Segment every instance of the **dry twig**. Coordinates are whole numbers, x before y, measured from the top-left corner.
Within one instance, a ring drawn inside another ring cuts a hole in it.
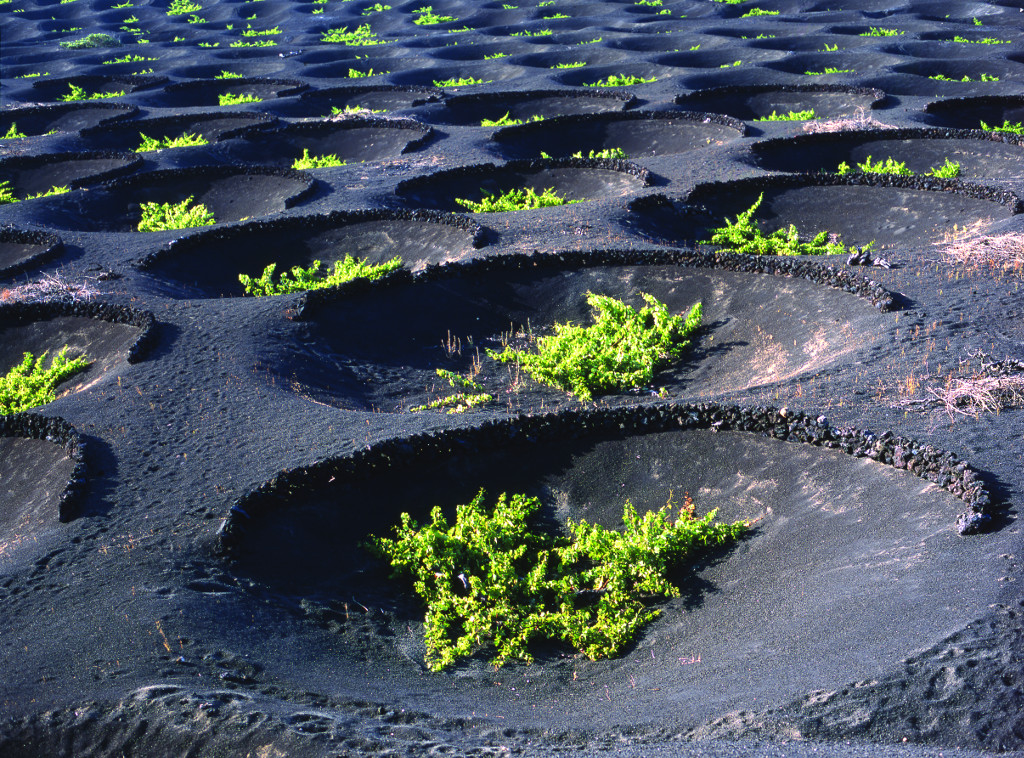
[[[25,303],[74,303],[89,300],[99,295],[99,291],[88,281],[77,283],[70,282],[59,274],[44,274],[40,280],[13,287],[0,289],[0,304],[6,304],[18,302]]]
[[[991,361],[989,356],[979,352],[969,356],[969,360],[961,361],[960,365],[962,372],[974,358],[980,361],[980,367],[966,376],[948,376],[942,388],[926,387],[925,391],[930,396],[923,399],[903,401],[902,405],[926,405],[942,408],[952,420],[956,415],[977,417],[982,412],[997,413],[1004,409],[1024,405],[1024,362],[1008,358],[1001,361]]]
[[[897,127],[879,122],[862,110],[855,116],[846,118],[823,120],[809,120],[803,124],[802,130],[807,133],[819,133],[874,129],[893,129]]]
[[[949,262],[979,268],[989,268],[1024,278],[1024,233],[1006,233],[998,235],[987,235],[979,232],[984,222],[977,222],[970,226],[956,230],[939,243],[940,251]]]

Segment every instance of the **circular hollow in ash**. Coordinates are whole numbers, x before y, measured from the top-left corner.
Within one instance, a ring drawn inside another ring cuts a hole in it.
[[[537,90],[539,91],[484,93],[473,95],[461,95],[447,98],[443,104],[424,111],[423,118],[432,123],[472,126],[479,126],[483,120],[497,121],[507,114],[508,118],[527,121],[536,117],[551,118],[556,116],[621,111],[632,107],[636,102],[635,95],[622,93],[596,93],[571,90]]]
[[[175,240],[162,250],[139,262],[139,267],[166,281],[164,288],[169,296],[182,298],[242,296],[244,292],[238,278],[240,273],[256,277],[271,263],[276,263],[278,274],[295,266],[310,267],[315,260],[322,261],[321,274],[333,268],[334,262],[350,255],[376,265],[400,256],[406,269],[418,270],[429,264],[453,262],[468,258],[479,245],[483,230],[465,218],[441,213],[396,211],[338,211],[323,216],[301,217],[254,223],[192,235]]]
[[[64,248],[61,238],[54,234],[34,230],[30,231],[4,226],[0,231],[0,278],[7,278],[27,271],[61,254]]]
[[[711,269],[635,265],[571,267],[551,262],[511,269],[499,260],[461,269],[457,266],[437,277],[377,286],[345,294],[313,309],[299,343],[279,345],[279,356],[264,361],[270,371],[295,380],[305,394],[330,405],[355,410],[405,411],[456,393],[435,372],[438,368],[476,376],[484,391],[495,398],[487,407],[520,411],[579,406],[579,401],[560,390],[536,382],[510,364],[501,364],[486,353],[510,344],[518,349],[531,349],[527,334],[550,334],[555,323],[592,324],[587,292],[613,296],[637,308],[645,305],[639,293],[648,293],[667,304],[671,313],[686,313],[699,301],[703,306],[703,326],[690,351],[673,365],[655,374],[650,386],[601,396],[601,402],[633,402],[663,387],[671,396],[707,397],[782,381],[835,364],[882,339],[895,318],[842,291],[797,278]],[[344,328],[358,322],[360,329]]]
[[[161,92],[152,94],[145,99],[147,105],[169,108],[179,108],[220,106],[220,95],[252,95],[264,101],[295,95],[307,89],[308,85],[298,80],[261,78],[250,78],[180,82],[166,86]]]
[[[742,708],[764,709],[804,693],[874,676],[977,618],[999,597],[1000,566],[989,539],[961,539],[949,525],[963,502],[907,472],[835,451],[738,432],[700,430],[602,433],[582,419],[539,440],[493,428],[493,442],[446,445],[443,436],[398,442],[417,451],[394,464],[367,456],[358,479],[340,474],[316,489],[277,493],[273,509],[257,512],[246,503],[241,535],[232,554],[240,573],[265,585],[335,631],[337,644],[310,644],[321,632],[308,626],[292,644],[304,654],[271,656],[268,674],[298,683],[309,681],[372,698],[379,693],[409,709],[502,713],[508,724],[574,727],[583,719],[600,727],[664,725],[666,696],[683,725]],[[645,629],[622,658],[590,662],[556,647],[539,649],[533,666],[510,664],[496,671],[486,664],[486,653],[439,675],[423,671],[422,606],[359,547],[371,535],[386,535],[404,511],[421,521],[435,504],[449,513],[483,487],[490,493],[523,492],[540,497],[549,524],[581,518],[617,527],[627,498],[642,512],[691,495],[701,513],[717,507],[720,520],[760,519],[740,543],[709,558],[688,576],[683,596],[665,603],[663,615]],[[979,591],[950,604],[947,594],[961,581],[964,564],[986,577]]]
[[[555,158],[568,157],[580,151],[585,158],[591,151],[619,148],[625,152],[627,159],[680,153],[726,142],[744,136],[747,127],[741,121],[713,114],[657,112],[633,112],[561,117],[502,129],[491,135],[504,155],[511,158],[536,158],[543,152]]]
[[[490,194],[497,196],[514,189],[532,189],[539,194],[550,187],[559,196],[571,201],[597,200],[624,196],[647,185],[650,178],[646,170],[625,161],[574,159],[513,161],[501,166],[482,164],[433,173],[422,177],[401,182],[395,189],[396,196],[408,207],[467,212],[457,199],[477,201]]]
[[[331,116],[334,109],[367,110],[373,112],[386,112],[402,110],[438,100],[442,92],[437,88],[383,86],[342,87],[304,92],[297,98],[270,102],[267,107],[273,112],[289,117],[323,118]]]
[[[249,134],[224,146],[227,154],[236,161],[289,167],[308,150],[310,156],[335,155],[341,160],[351,163],[389,159],[418,149],[431,139],[433,129],[410,119],[347,118],[323,122],[294,124],[269,131]]]
[[[105,123],[127,119],[138,112],[137,106],[111,103],[72,103],[64,105],[37,106],[0,110],[0,132],[7,133],[13,125],[22,133],[31,136],[45,135],[53,131],[60,132],[73,132]]]
[[[707,212],[704,226],[697,219],[680,217],[677,229],[660,229],[669,239],[678,234],[684,239],[709,239],[711,229],[722,226],[753,205],[761,193],[765,197],[753,219],[765,233],[794,224],[804,240],[824,231],[840,235],[844,244],[861,246],[875,241],[877,250],[890,247],[925,248],[942,239],[954,226],[968,226],[1002,220],[1020,212],[1020,201],[1013,193],[952,180],[874,175],[835,176],[812,174],[800,176],[764,177],[698,185],[685,200],[689,205],[702,207]]]
[[[119,323],[98,317],[75,315],[66,308],[41,306],[36,308],[15,305],[0,309],[0,375],[4,375],[12,368],[21,363],[27,351],[37,358],[44,352],[51,358],[67,345],[69,359],[85,355],[91,363],[84,370],[70,377],[56,388],[57,397],[86,389],[102,381],[104,377],[134,356],[136,347],[147,331],[143,328],[130,323]]]
[[[33,88],[42,99],[57,100],[72,92],[72,85],[83,89],[89,95],[100,93],[123,92],[128,95],[155,87],[167,82],[167,77],[161,76],[131,75],[116,75],[112,76],[96,75],[86,75],[84,76],[74,76],[57,79],[44,79],[33,82]]]
[[[675,97],[676,104],[684,108],[726,114],[740,119],[751,120],[768,117],[773,113],[783,114],[793,111],[804,111],[813,109],[817,118],[837,118],[854,116],[879,106],[886,96],[881,90],[835,85],[801,85],[769,86],[729,86],[699,91]]]
[[[0,174],[9,182],[15,196],[20,199],[46,192],[55,187],[77,188],[89,184],[111,179],[133,172],[141,166],[142,158],[134,153],[96,152],[57,153],[29,156],[18,156],[0,160]]]
[[[791,138],[763,141],[752,146],[755,165],[770,171],[805,172],[836,172],[841,162],[847,163],[854,171],[870,157],[874,163],[890,158],[903,163],[915,174],[925,174],[934,168],[942,167],[947,160],[960,164],[959,177],[965,179],[1005,179],[1024,175],[1024,147],[1019,139],[980,135],[976,132],[954,132],[941,130],[902,129],[804,135]]]
[[[177,138],[184,134],[199,135],[213,143],[251,132],[274,122],[275,118],[267,113],[231,112],[212,112],[144,119],[124,124],[104,125],[83,130],[82,137],[91,144],[108,149],[134,150],[142,144],[142,133],[153,139]]]
[[[987,96],[963,98],[954,98],[930,102],[925,106],[926,120],[938,126],[966,129],[979,129],[983,121],[990,127],[1001,126],[1008,120],[1011,124],[1024,123],[1024,95],[1016,96]]]
[[[192,196],[192,204],[202,203],[212,212],[217,223],[233,222],[242,219],[279,213],[299,203],[311,193],[315,180],[297,171],[260,167],[203,166],[189,169],[170,169],[145,173],[101,185],[87,193],[72,193],[33,202],[33,210],[35,222],[56,228],[90,232],[135,232],[140,219],[142,202],[179,203]]]

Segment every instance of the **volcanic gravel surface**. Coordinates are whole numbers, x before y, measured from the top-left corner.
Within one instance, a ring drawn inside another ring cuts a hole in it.
[[[0,183],[15,202],[0,204],[0,375],[32,355],[62,350],[91,361],[49,404],[0,418],[0,756],[288,755],[959,756],[1024,753],[1024,543],[1018,519],[1024,494],[1024,138],[1010,128],[1024,117],[1024,37],[1020,1],[682,0],[410,3],[13,0],[0,3]],[[535,662],[492,667],[486,650],[440,674],[426,669],[421,603],[365,546],[408,513],[422,520],[436,504],[449,514],[481,490],[537,495],[549,529],[580,518],[619,528],[626,500],[642,512],[692,497],[698,511],[751,522],[747,536],[677,571],[680,590],[618,659],[593,661],[557,644],[537,645]],[[493,357],[506,345],[524,349],[563,322],[588,323],[591,291],[641,306],[646,292],[680,313],[701,302],[705,319],[686,354],[641,385],[583,402]],[[795,228],[803,241],[822,232],[867,252],[823,258],[742,255],[710,245],[713,232],[761,200],[753,221],[767,233]],[[238,277],[341,261],[346,255],[403,266],[388,277],[305,293],[250,297]],[[203,202],[214,216],[205,227],[139,232],[143,203]],[[530,210],[471,213],[464,202],[513,189],[552,190],[569,203]],[[490,398],[471,409],[457,408],[445,371],[472,377]],[[867,159],[906,163],[903,177],[859,173]],[[929,175],[948,160],[960,164],[955,177]],[[304,153],[334,166],[295,169]],[[137,153],[146,136],[166,146]]]

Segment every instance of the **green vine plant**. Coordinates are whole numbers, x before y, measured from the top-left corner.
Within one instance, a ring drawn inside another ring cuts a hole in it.
[[[864,162],[856,164],[858,170],[864,173],[885,174],[903,176],[913,176],[914,172],[906,166],[905,162],[897,161],[891,157],[887,157],[884,161],[878,161],[872,164],[872,157],[869,155]],[[939,178],[954,178],[960,175],[961,163],[952,161],[946,157],[943,165],[930,168],[924,175]],[[837,168],[836,173],[840,175],[847,175],[854,172],[848,163],[844,161]]]
[[[779,229],[766,236],[753,221],[753,217],[763,201],[763,192],[751,207],[739,214],[734,222],[725,219],[725,226],[713,229],[711,239],[702,243],[715,245],[735,253],[762,255],[822,255],[855,254],[868,252],[874,245],[873,241],[860,248],[854,245],[846,246],[835,234],[835,239],[826,231],[821,232],[809,242],[801,242],[796,225],[790,224],[786,229]]]
[[[455,202],[474,213],[497,212],[507,212],[565,205],[583,202],[581,199],[569,200],[556,194],[554,188],[547,188],[539,194],[532,188],[512,189],[500,195],[487,194],[479,201],[473,201],[468,199],[456,198]]]
[[[401,267],[402,260],[399,256],[380,264],[370,264],[362,259],[356,259],[349,255],[345,255],[344,259],[335,261],[333,272],[320,275],[321,261],[315,260],[309,268],[298,266],[293,267],[290,272],[282,272],[275,283],[274,276],[277,267],[276,263],[268,264],[258,279],[244,274],[239,274],[238,278],[244,289],[246,294],[256,296],[270,296],[337,286],[357,278],[379,279]]]
[[[25,352],[22,363],[14,367],[0,378],[0,415],[13,414],[51,402],[56,399],[55,388],[60,382],[85,369],[91,362],[83,355],[70,360],[67,356],[69,347],[65,346],[51,359],[49,367],[43,367],[46,356],[45,352],[36,358],[31,352]]]
[[[938,81],[947,82],[969,83],[982,82],[996,82],[1000,80],[998,76],[982,73],[979,78],[973,79],[968,75],[964,75],[961,79],[957,79],[940,74],[932,75],[927,78]]]
[[[424,6],[411,12],[418,15],[413,21],[414,24],[423,26],[458,21],[457,17],[452,16],[440,15],[433,12],[432,6]]]
[[[15,122],[12,122],[8,130],[0,139],[18,139],[25,138],[28,136],[24,133],[18,131],[17,127]]]
[[[783,114],[778,114],[774,109],[770,115],[763,117],[755,118],[754,121],[768,122],[779,121],[798,121],[819,119],[820,118],[812,107],[811,109],[800,111],[789,111]]]
[[[190,196],[179,203],[166,203],[146,202],[141,203],[141,218],[136,229],[141,232],[155,232],[212,225],[216,223],[213,213],[202,203],[191,205],[195,196]]]
[[[385,40],[379,40],[368,23],[359,26],[350,32],[347,27],[329,30],[322,35],[321,41],[327,43],[339,43],[348,46],[371,46],[385,44]]]
[[[19,202],[22,200],[30,200],[64,194],[70,191],[70,186],[54,186],[42,192],[19,199],[15,196],[9,180],[0,182],[0,205]]]
[[[590,150],[586,156],[583,155],[582,151],[578,151],[570,156],[571,158],[584,159],[582,158],[593,159],[604,159],[611,160],[620,159],[624,160],[629,157],[622,148],[615,147],[598,150]],[[552,159],[551,155],[541,150],[540,157],[544,159]]]
[[[331,112],[328,117],[332,116],[355,115],[363,116],[372,114],[383,113],[388,109],[371,109],[363,106],[355,105],[347,105],[342,108],[332,105]]]
[[[454,77],[447,80],[434,80],[433,82],[436,87],[457,87],[475,85],[480,84],[491,83],[491,80],[484,80],[471,77]]]
[[[859,36],[866,37],[890,37],[903,35],[905,32],[897,29],[887,28],[870,27],[868,31],[859,34]]]
[[[449,370],[438,368],[436,374],[447,381],[451,387],[459,390],[455,394],[437,399],[428,403],[410,408],[410,412],[447,408],[448,414],[457,414],[485,404],[493,400],[493,395],[483,392],[484,386],[470,378]]]
[[[226,106],[249,103],[255,103],[262,102],[262,98],[253,94],[242,94],[222,93],[218,95],[218,102],[220,106]]]
[[[81,87],[69,83],[70,93],[59,96],[58,99],[65,102],[71,102],[93,100],[120,97],[126,94],[125,90],[105,92],[89,93]]]
[[[620,74],[613,74],[604,79],[589,83],[584,83],[584,86],[593,87],[610,87],[629,86],[638,84],[651,83],[656,81],[657,77],[644,78],[639,76]]]
[[[648,293],[640,293],[647,304],[638,311],[622,301],[608,296],[588,293],[586,299],[593,312],[594,324],[585,327],[567,323],[555,323],[553,335],[536,337],[536,352],[506,346],[502,351],[487,350],[489,357],[504,363],[515,362],[536,381],[565,390],[583,401],[591,401],[593,396],[648,385],[656,371],[682,356],[690,344],[690,338],[700,327],[702,319],[702,303],[695,304],[686,316],[670,314],[666,305]]]
[[[308,148],[304,148],[302,157],[295,159],[292,165],[293,169],[303,170],[321,168],[345,166],[348,161],[340,159],[336,154],[330,154],[318,156],[311,156]]]
[[[715,523],[716,510],[698,518],[690,499],[676,512],[671,501],[640,516],[629,501],[624,504],[622,532],[583,521],[568,521],[569,537],[551,534],[531,525],[541,507],[539,499],[521,494],[500,494],[493,508],[486,508],[483,489],[470,503],[457,505],[454,525],[449,525],[439,506],[432,510],[429,523],[420,528],[408,513],[402,513],[393,538],[371,538],[368,548],[390,563],[396,575],[411,578],[414,591],[425,603],[426,665],[439,672],[485,648],[493,651],[492,665],[498,668],[512,659],[532,663],[531,643],[542,638],[565,643],[593,660],[619,655],[661,611],[650,606],[657,600],[680,596],[680,589],[668,579],[669,572],[704,550],[738,540],[750,526],[745,522]]]
[[[486,119],[482,119],[481,126],[486,127],[499,127],[520,125],[529,122],[538,122],[544,120],[544,116],[536,114],[525,120],[511,118],[509,111],[497,120]]]
[[[164,137],[161,139],[154,139],[140,132],[140,136],[142,143],[135,150],[135,152],[150,152],[170,148],[175,148],[208,145],[209,141],[201,134],[194,134],[184,133],[178,137]]]
[[[980,121],[981,129],[988,131],[1009,133],[1019,135],[1024,135],[1024,122],[1017,122],[1016,124],[1012,124],[1008,119],[1004,119],[1004,123],[1000,126],[990,126],[984,121]]]

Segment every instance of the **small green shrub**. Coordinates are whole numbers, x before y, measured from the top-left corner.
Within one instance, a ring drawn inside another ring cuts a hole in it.
[[[988,131],[1010,133],[1020,135],[1024,135],[1024,122],[1019,122],[1012,125],[1008,119],[1004,119],[1003,125],[999,126],[989,126],[985,121],[980,121],[981,129]]]
[[[617,147],[613,147],[595,151],[591,149],[585,157],[581,151],[571,154],[572,158],[602,159],[613,160],[624,160],[629,157],[622,148]]]
[[[806,75],[813,76],[817,76],[831,74],[847,74],[856,72],[852,69],[848,69],[844,70],[833,67],[827,67],[822,71],[817,72],[808,70],[803,73]]]
[[[585,83],[584,86],[595,87],[611,87],[628,86],[646,83],[651,83],[656,81],[656,77],[645,78],[638,76],[619,74],[612,74],[605,79],[590,83]]]
[[[869,37],[889,37],[898,36],[904,34],[904,31],[896,29],[871,27],[867,32],[863,32],[858,36]]]
[[[973,40],[957,35],[948,41],[967,44],[981,44],[992,45],[1009,44],[1011,40],[1005,40],[989,37],[976,40]]]
[[[64,49],[87,49],[101,47],[116,47],[122,45],[117,39],[109,34],[94,33],[77,40],[60,42],[59,46]]]
[[[828,232],[821,232],[809,242],[801,242],[795,225],[791,225],[786,229],[779,229],[766,236],[753,222],[753,217],[763,201],[763,192],[751,207],[738,215],[735,222],[725,219],[726,226],[712,230],[711,240],[703,243],[717,245],[728,250],[739,253],[761,255],[818,255],[849,254],[869,251],[874,246],[874,241],[860,248],[853,245],[848,247],[838,240],[830,241]]]
[[[818,52],[835,52],[839,49],[837,43],[831,44],[826,43],[822,49]]]
[[[378,2],[373,5],[366,7],[360,14],[364,16],[368,16],[376,13],[380,13],[392,9],[391,5],[385,5]]]
[[[428,403],[410,408],[410,412],[448,408],[448,414],[458,414],[487,403],[494,399],[492,395],[482,392],[484,387],[470,378],[464,377],[454,372],[438,368],[435,373],[440,377],[447,380],[451,387],[461,390],[455,394],[437,399]],[[474,392],[466,392],[470,389]]]
[[[73,359],[66,358],[69,347],[65,346],[53,357],[48,368],[44,368],[45,352],[36,359],[31,352],[25,352],[22,363],[14,367],[4,376],[0,378],[0,415],[4,415],[16,413],[51,402],[56,399],[55,388],[58,384],[88,366],[90,362],[83,355]]]
[[[982,73],[979,78],[973,79],[968,75],[964,75],[964,77],[960,79],[951,78],[942,74],[938,74],[927,77],[932,80],[947,82],[972,83],[975,82],[995,82],[1001,80],[996,76]]]
[[[775,110],[768,116],[754,119],[754,121],[792,121],[811,120],[821,118],[816,115],[815,111],[812,107],[811,109],[802,111],[789,111],[784,114],[778,114]]]
[[[486,127],[499,127],[520,125],[524,123],[523,119],[514,119],[510,117],[510,110],[497,120],[485,119],[481,120],[481,126]],[[524,122],[533,122],[543,121],[544,117],[540,115],[534,115]]]
[[[65,102],[84,101],[120,97],[126,95],[125,91],[114,91],[98,93],[87,93],[84,89],[73,84],[69,83],[70,92],[65,95],[59,96],[58,99]]]
[[[169,148],[175,148],[207,145],[210,142],[201,134],[192,134],[184,133],[178,137],[164,137],[161,139],[154,139],[140,132],[140,137],[142,141],[141,145],[135,149],[135,152],[149,152]]]
[[[343,44],[347,46],[371,46],[384,44],[383,40],[378,39],[376,34],[372,30],[371,26],[367,23],[361,25],[352,31],[348,31],[348,27],[328,30],[321,38],[321,42]]]
[[[216,224],[213,214],[202,203],[192,206],[193,195],[178,203],[167,203],[145,202],[141,203],[141,218],[136,229],[141,232],[152,232],[197,227]]]
[[[548,188],[538,195],[533,188],[512,189],[498,196],[492,194],[486,195],[478,202],[465,199],[456,198],[456,202],[474,213],[495,212],[507,212],[557,206],[582,202],[582,200],[567,200],[557,195],[553,188]]]
[[[234,48],[251,48],[276,46],[277,42],[273,40],[252,40],[250,41],[237,41],[230,43],[229,47]]]
[[[167,16],[192,14],[202,10],[202,5],[195,3],[190,0],[172,0],[166,12]]]
[[[389,562],[397,574],[411,577],[414,590],[426,604],[425,626],[426,662],[430,670],[441,671],[485,646],[493,647],[495,668],[514,658],[532,663],[529,645],[535,638],[563,641],[592,659],[618,655],[660,611],[649,606],[652,601],[681,594],[668,579],[668,571],[703,549],[725,544],[745,534],[747,523],[715,524],[715,510],[701,518],[695,517],[690,499],[674,516],[671,502],[640,517],[628,500],[623,507],[624,530],[618,531],[582,521],[568,523],[568,539],[531,528],[528,523],[541,508],[539,500],[522,494],[500,495],[493,509],[485,509],[483,489],[470,503],[457,506],[455,521],[450,527],[439,506],[432,510],[430,523],[421,528],[404,512],[394,538],[372,538],[369,547]]]
[[[499,52],[492,54],[484,54],[484,60],[494,60],[509,57],[509,53]]]
[[[26,134],[18,131],[15,122],[12,122],[8,130],[0,139],[16,139],[25,138],[28,136]]]
[[[347,161],[341,159],[335,154],[331,154],[319,156],[311,156],[308,148],[305,148],[301,158],[295,158],[291,168],[301,170],[342,166],[347,165]]]
[[[436,87],[457,87],[475,85],[479,84],[490,83],[490,80],[486,81],[470,77],[460,78],[456,78],[452,78],[447,80],[434,80],[433,82]]]
[[[593,309],[595,324],[585,327],[570,324],[555,324],[553,335],[537,337],[535,353],[506,347],[501,351],[488,350],[488,355],[501,362],[515,362],[535,380],[570,392],[583,401],[590,401],[595,393],[605,393],[642,386],[649,383],[655,371],[681,355],[690,344],[689,337],[701,326],[702,304],[697,302],[686,316],[669,314],[667,306],[649,294],[640,293],[648,305],[638,311],[621,301],[607,296],[587,293],[587,303]]]
[[[14,194],[9,182],[7,180],[0,182],[0,205],[15,203],[20,201]],[[20,200],[29,200],[63,194],[70,191],[69,186],[54,186],[44,191],[33,195],[29,195]]]
[[[321,264],[317,259],[307,270],[298,265],[291,269],[291,274],[283,272],[276,283],[274,279],[277,263],[267,265],[260,277],[255,278],[239,273],[239,280],[247,294],[257,296],[270,296],[337,286],[357,278],[376,280],[401,267],[402,259],[397,257],[380,264],[369,264],[364,260],[354,258],[347,254],[344,259],[335,261],[333,272],[322,276],[318,274]]]
[[[348,78],[365,78],[380,75],[388,74],[388,71],[375,71],[371,68],[365,72],[352,68],[348,69]]]
[[[262,102],[262,98],[254,94],[240,94],[222,93],[218,95],[218,101],[220,106],[227,106],[241,104]]]
[[[570,69],[586,67],[587,63],[583,61],[573,62],[555,64],[551,69]]]
[[[549,29],[543,29],[536,31],[526,30],[511,33],[510,36],[514,37],[523,36],[527,37],[550,36],[553,34],[553,30]]]
[[[888,156],[884,161],[872,162],[872,157],[869,155],[864,162],[857,164],[857,169],[862,172],[867,173],[883,174],[903,176],[911,176],[915,173],[907,167],[905,162],[897,161]],[[943,165],[929,169],[924,175],[942,178],[953,178],[959,176],[961,165],[946,158]],[[843,176],[854,172],[845,161],[839,164],[836,173]]]
[[[361,115],[379,113],[384,113],[388,109],[371,109],[361,106],[346,105],[343,109],[333,105],[331,111],[331,116],[344,115]]]
[[[158,58],[149,58],[139,55],[129,54],[122,57],[103,61],[102,62],[103,65],[110,65],[137,62],[156,61]]]
[[[432,25],[449,22],[458,21],[457,17],[435,14],[431,6],[425,6],[413,11],[413,14],[418,14],[416,19],[412,22],[417,25]]]
[[[214,79],[220,80],[235,79],[239,79],[243,78],[243,74],[234,73],[223,69],[220,73],[214,76]]]
[[[776,10],[774,11],[757,8],[754,8],[749,11],[741,15],[740,18],[745,18],[763,16],[776,16],[780,14],[780,11]]]

